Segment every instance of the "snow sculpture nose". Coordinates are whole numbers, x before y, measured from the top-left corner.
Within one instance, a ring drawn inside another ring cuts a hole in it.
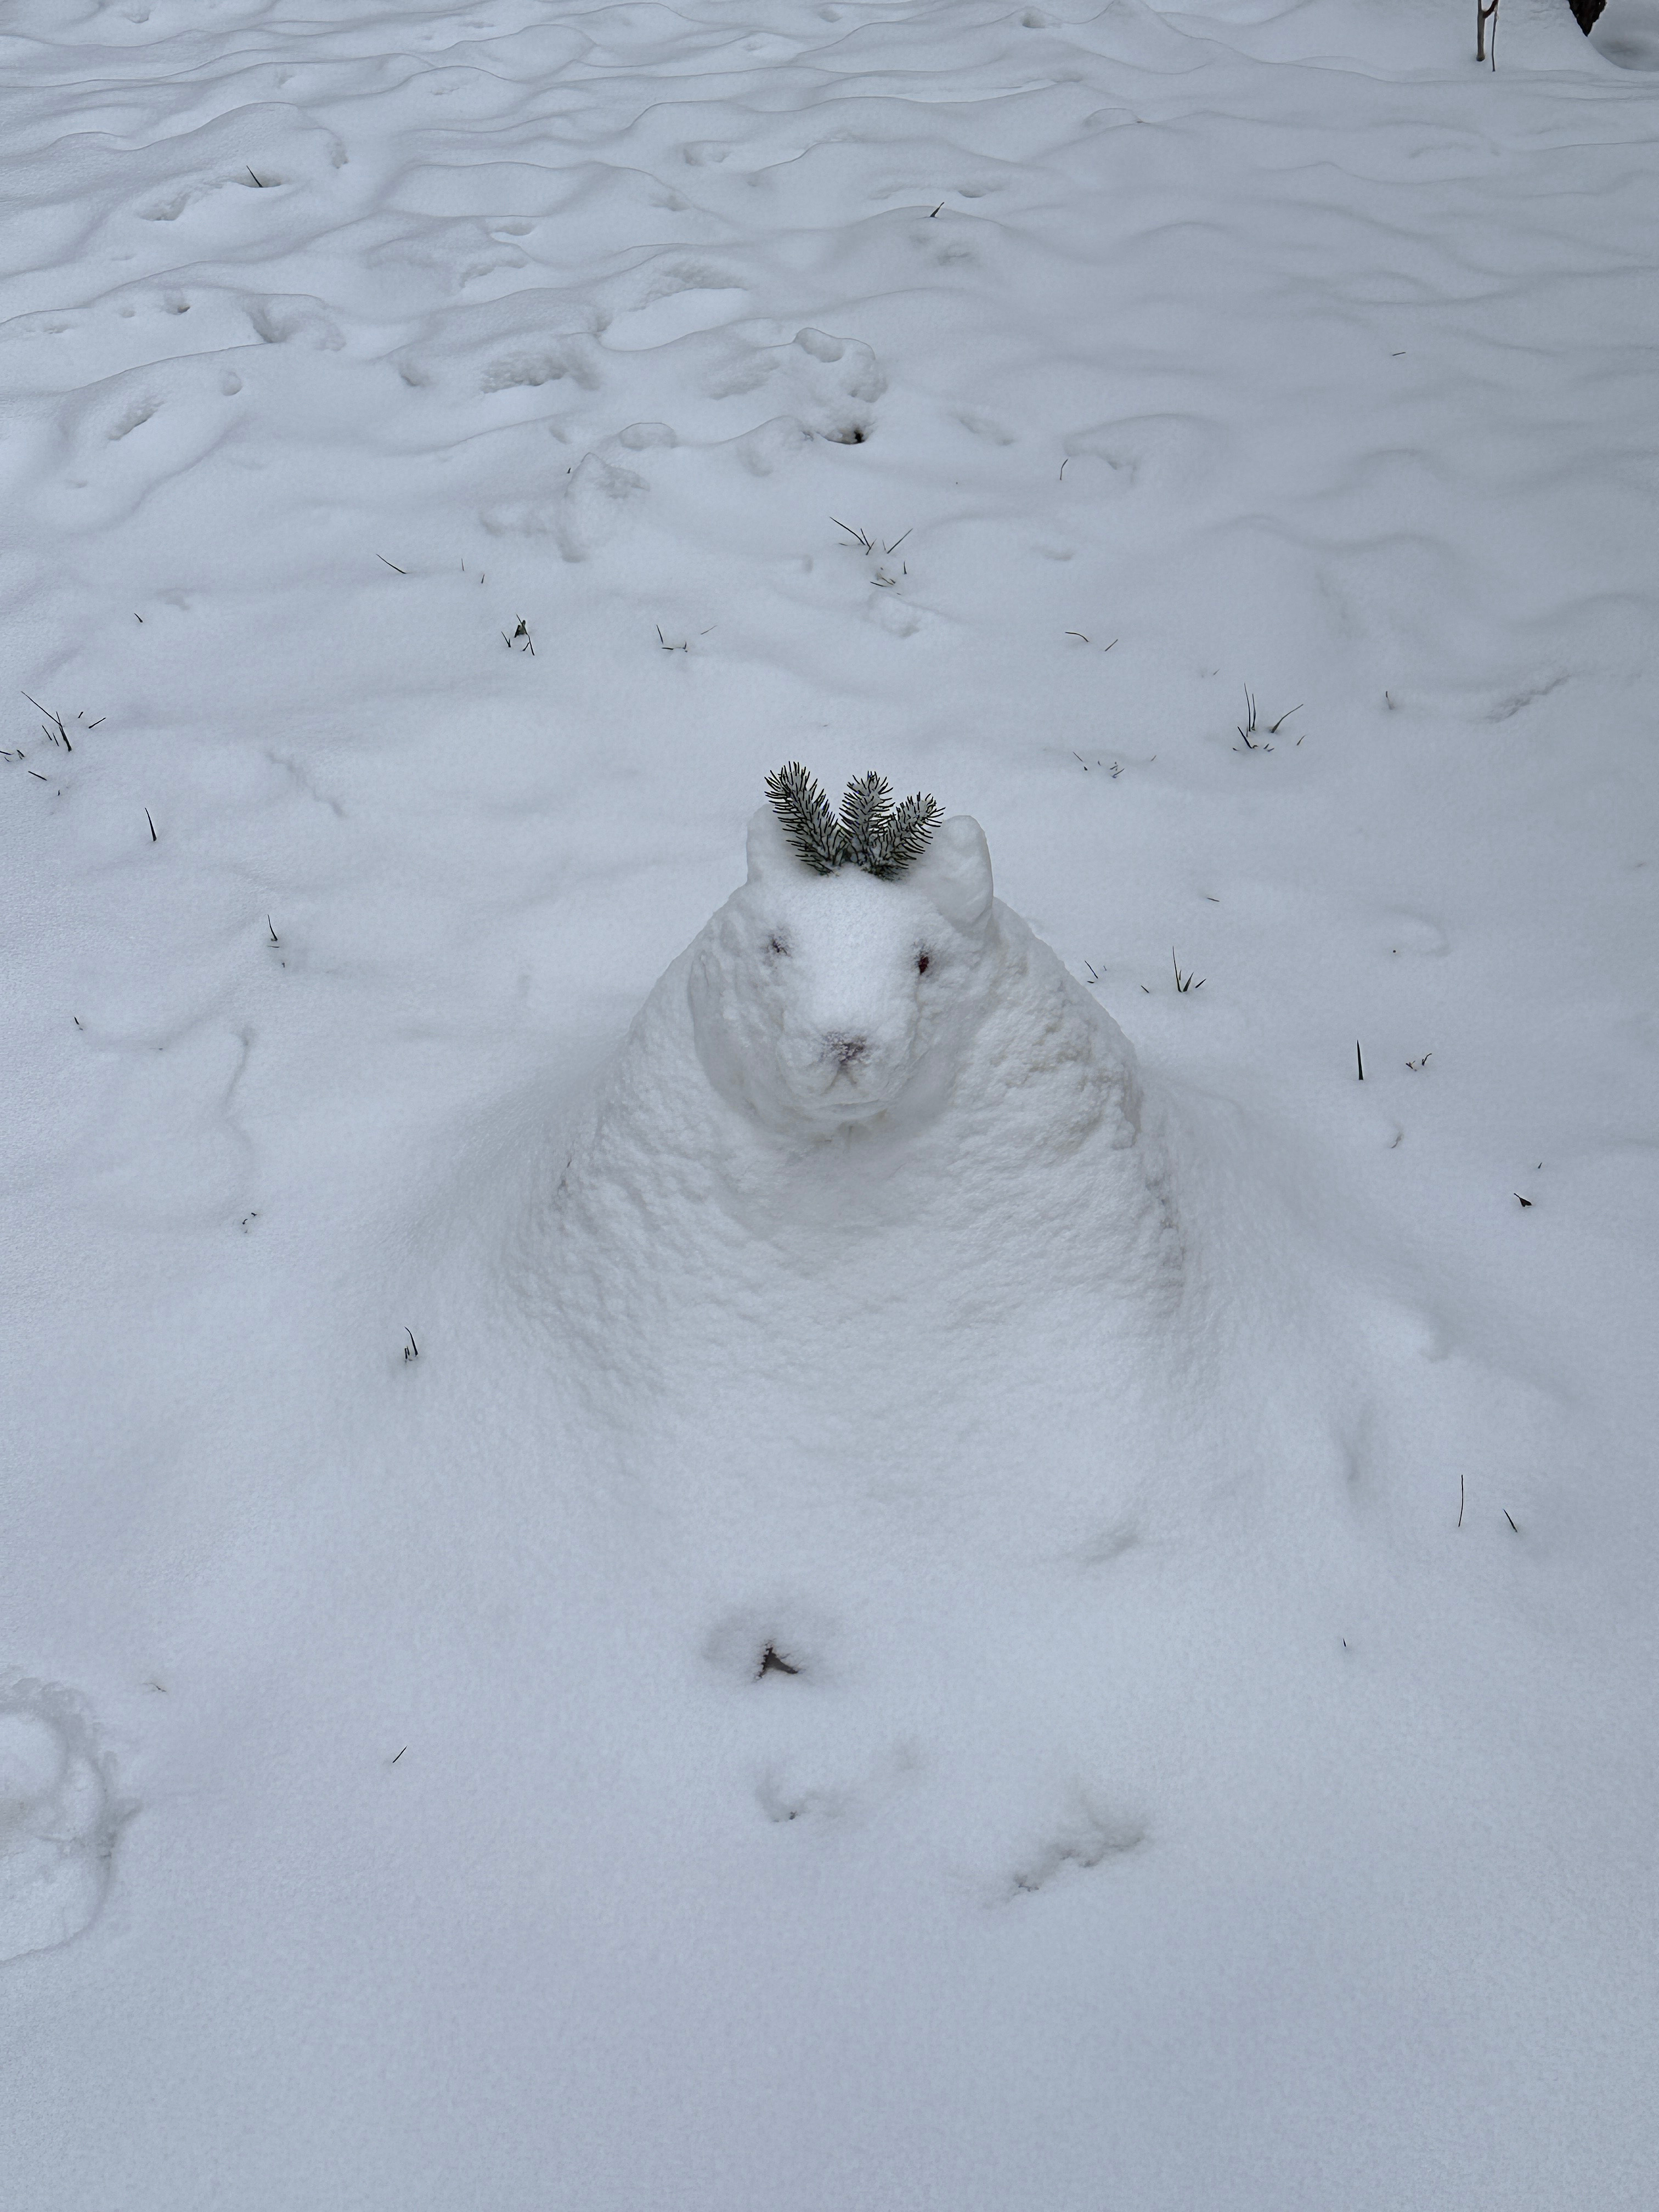
[[[867,1038],[833,1032],[826,1036],[826,1046],[829,1053],[841,1068],[849,1067],[861,1061],[867,1056],[868,1048]]]

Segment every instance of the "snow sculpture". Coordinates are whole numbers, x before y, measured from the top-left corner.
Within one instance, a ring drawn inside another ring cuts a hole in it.
[[[623,1418],[641,1417],[649,1400],[701,1409],[720,1432],[773,1450],[785,1433],[880,1437],[884,1451],[945,1404],[982,1421],[988,1372],[1044,1390],[1072,1347],[1091,1357],[1091,1388],[1113,1380],[1102,1349],[1157,1330],[1181,1288],[1181,1251],[1161,1140],[1147,1121],[1133,1055],[1125,1036],[1020,918],[994,897],[990,858],[981,827],[919,795],[894,810],[884,780],[872,775],[850,787],[839,823],[804,769],[790,765],[749,826],[747,878],[658,982],[577,1127],[522,1250],[526,1267],[588,1382],[614,1382]],[[1021,1363],[1018,1342],[1041,1337],[1044,1356]]]

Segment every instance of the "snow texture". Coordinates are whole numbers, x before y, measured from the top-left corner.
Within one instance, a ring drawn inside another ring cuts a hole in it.
[[[0,592],[9,707],[0,705],[0,2194],[33,2212],[1650,2212],[1659,2166],[1659,1540],[1651,1441],[1659,1431],[1654,288],[1659,14],[1613,0],[1586,39],[1565,0],[1503,0],[1494,71],[1459,0],[16,0],[0,24]],[[787,760],[938,794],[949,812],[902,878],[803,868],[757,805]]]

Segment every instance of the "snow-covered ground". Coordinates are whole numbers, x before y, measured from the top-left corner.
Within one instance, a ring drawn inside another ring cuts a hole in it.
[[[4,1273],[0,1700],[0,2196],[30,2212],[1175,2212],[1651,2206],[1659,2192],[1659,1014],[1655,1000],[1659,8],[1614,0],[1587,42],[1563,0],[1503,0],[1496,73],[1475,68],[1464,0],[771,0],[14,3],[0,22],[5,216],[0,295]],[[1066,963],[1042,1000],[1104,1054],[1105,1139],[1003,1079],[1041,1024],[1011,982],[927,1129],[720,1158],[677,984],[604,1072],[651,987],[738,884],[765,772],[798,757],[838,788],[872,765],[984,825],[1000,896]],[[1133,1085],[1091,993],[1139,1057],[1142,1136],[1123,1150]]]

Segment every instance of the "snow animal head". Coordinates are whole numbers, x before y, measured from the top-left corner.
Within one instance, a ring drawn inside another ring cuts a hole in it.
[[[875,817],[875,842],[837,847],[826,805],[819,827],[831,841],[806,858],[774,778],[775,805],[760,809],[749,824],[747,880],[711,922],[694,951],[688,988],[698,1057],[716,1090],[774,1131],[821,1136],[885,1115],[901,1121],[925,1117],[942,1103],[988,998],[995,963],[992,867],[979,824],[963,816],[939,823],[932,802],[908,802],[894,815]],[[873,798],[879,778],[852,786],[843,818],[857,828],[856,797]],[[890,830],[908,811],[916,834],[909,853],[895,847]]]

